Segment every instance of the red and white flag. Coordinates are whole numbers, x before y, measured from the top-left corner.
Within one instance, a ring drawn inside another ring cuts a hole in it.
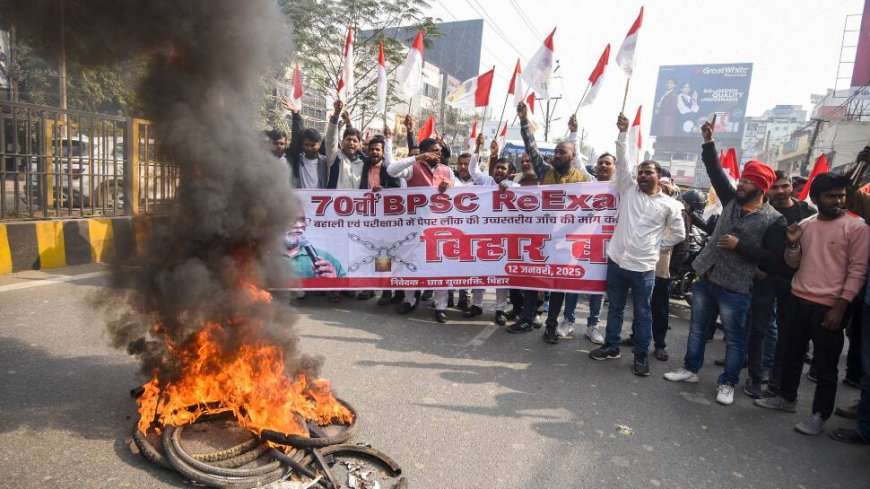
[[[816,162],[809,176],[806,184],[800,193],[799,200],[806,200],[809,196],[809,192],[814,179],[818,174],[830,172],[830,168],[826,156],[823,152]]]
[[[431,114],[426,121],[420,129],[417,134],[417,139],[418,143],[432,136],[434,132],[434,118]]]
[[[387,89],[388,85],[384,52],[383,47],[383,41],[380,41],[378,48],[378,73],[377,96],[377,110],[379,114],[386,114],[387,94]]]
[[[592,104],[597,96],[600,89],[603,84],[605,71],[609,60],[610,50],[610,44],[608,43],[604,51],[600,57],[594,69],[588,78],[590,86],[580,104],[581,107]]]
[[[500,151],[504,148],[507,134],[507,125],[508,125],[507,121],[505,121],[502,127],[501,131],[498,135],[496,140],[498,145],[500,149]]]
[[[549,99],[553,94],[554,87],[553,83],[554,59],[554,45],[553,38],[556,30],[555,27],[550,34],[544,41],[543,45],[529,61],[525,69],[522,73],[522,78],[542,99]]]
[[[508,92],[509,95],[514,95],[514,104],[515,106],[522,102],[523,92],[521,75],[522,73],[520,61],[518,58],[515,69],[510,82]]]
[[[631,76],[635,63],[635,52],[640,28],[642,23],[643,15],[643,7],[641,7],[640,12],[638,16],[630,28],[614,60],[628,76]]]
[[[529,118],[529,123],[532,133],[537,132],[538,127],[536,123],[534,115],[535,111],[535,104],[536,96],[535,92],[531,92],[527,97],[525,102],[528,108],[531,115]]]
[[[297,111],[300,111],[302,108],[303,88],[301,74],[297,62],[294,68],[292,83],[291,102],[295,106]]]
[[[344,50],[344,58],[342,71],[339,80],[337,90],[339,99],[346,101],[352,96],[354,88],[354,68],[353,45],[353,31],[351,25],[348,28]]]
[[[420,30],[414,40],[404,63],[398,70],[396,79],[398,88],[405,100],[410,99],[419,94],[422,88],[422,74],[424,55],[423,35],[424,31]]]
[[[489,71],[463,82],[445,98],[445,103],[455,108],[464,108],[485,107],[489,105],[490,95],[494,74],[494,67]]]
[[[628,147],[629,161],[632,166],[639,164],[641,160],[642,156],[641,114],[642,106],[639,106],[637,110],[635,118],[629,130],[628,137]]]
[[[475,120],[472,127],[469,137],[468,144],[468,148],[473,151],[476,147],[477,129],[477,120]]]

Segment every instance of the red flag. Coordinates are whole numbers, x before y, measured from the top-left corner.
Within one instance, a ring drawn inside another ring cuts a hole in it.
[[[830,171],[826,156],[823,152],[819,158],[818,158],[805,186],[802,190],[799,199],[803,201],[808,197],[810,189],[814,179],[818,174],[825,173]]]
[[[507,132],[507,121],[505,121],[501,131],[496,140],[498,145],[499,145],[499,148],[504,148]]]
[[[489,103],[491,89],[494,76],[494,66],[493,69],[479,76],[477,82],[477,89],[475,95],[475,107],[487,107]]]
[[[535,92],[531,92],[527,98],[526,103],[531,113],[534,114],[535,110]]]
[[[302,106],[303,90],[301,74],[297,62],[295,65],[293,77],[293,88],[291,97],[292,103],[296,106],[297,110],[301,110]]]
[[[477,121],[475,120],[473,124],[473,126],[471,130],[468,142],[468,146],[470,150],[474,150],[476,146],[477,130]]]
[[[732,147],[720,157],[721,165],[730,179],[736,183],[739,178],[739,166],[737,161],[735,149]]]
[[[522,100],[523,95],[522,94],[523,90],[522,85],[522,76],[521,78],[522,71],[520,61],[518,58],[509,86],[508,94],[514,95],[514,106],[518,105]]]
[[[383,48],[383,41],[379,41],[378,52],[378,72],[377,95],[377,112],[381,114],[386,114],[387,91],[388,85],[385,60]]]
[[[426,121],[420,129],[417,134],[417,139],[418,143],[423,140],[429,138],[433,134],[434,130],[434,118],[431,114]]]

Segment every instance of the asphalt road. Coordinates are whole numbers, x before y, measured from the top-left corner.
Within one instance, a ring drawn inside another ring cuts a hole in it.
[[[793,431],[793,424],[808,413],[813,384],[803,382],[797,415],[756,409],[741,391],[730,408],[715,404],[715,380],[720,370],[711,363],[725,351],[719,338],[710,344],[700,384],[673,384],[660,378],[667,369],[679,366],[685,346],[688,311],[675,306],[669,337],[671,360],[667,365],[652,359],[653,376],[641,379],[631,374],[628,351],[620,361],[595,362],[586,356],[592,344],[581,338],[551,346],[542,342],[539,332],[516,336],[492,327],[489,312],[479,321],[464,322],[455,310],[448,325],[435,324],[429,309],[418,310],[409,317],[395,315],[390,309],[347,298],[334,306],[315,296],[299,302],[296,328],[305,352],[324,356],[323,376],[331,379],[337,393],[354,404],[362,417],[357,441],[365,441],[393,456],[404,468],[414,488],[848,488],[870,488],[870,450],[836,443],[825,436],[811,438]],[[88,299],[107,283],[98,265],[47,272],[34,272],[0,277],[0,488],[44,488],[188,487],[179,476],[151,465],[128,448],[136,412],[127,391],[138,383],[136,363],[122,352],[109,348],[104,332],[105,322]],[[856,400],[859,391],[840,384],[839,405]],[[829,429],[851,423],[835,417],[829,423]],[[618,434],[616,425],[630,426],[632,434]],[[75,273],[80,280],[53,281]]]

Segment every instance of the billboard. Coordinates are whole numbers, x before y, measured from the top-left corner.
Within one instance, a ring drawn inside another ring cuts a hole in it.
[[[701,125],[706,120],[711,120],[716,113],[716,123],[715,132],[722,137],[740,138],[742,133],[752,72],[752,63],[734,63],[728,64],[681,65],[660,66],[657,83],[650,134],[657,137],[690,138],[697,138]]]
[[[861,22],[851,83],[852,93],[859,92],[856,98],[866,99],[870,99],[870,0],[865,0],[864,10]]]

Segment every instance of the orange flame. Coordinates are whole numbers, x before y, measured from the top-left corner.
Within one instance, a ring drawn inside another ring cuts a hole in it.
[[[160,371],[156,371],[137,401],[140,415],[138,429],[144,433],[153,425],[158,432],[161,426],[190,424],[202,415],[231,411],[242,425],[257,434],[267,429],[289,434],[305,434],[304,420],[311,420],[320,425],[335,423],[350,424],[353,420],[353,414],[332,395],[329,380],[311,379],[301,373],[290,379],[285,373],[284,351],[260,333],[260,324],[255,320],[236,319],[228,325],[210,321],[182,345],[171,342],[159,323],[154,326],[153,333],[162,335],[167,343],[169,353],[181,367],[179,379],[160,385]],[[249,283],[239,285],[252,302],[267,302],[271,300],[269,293]]]

